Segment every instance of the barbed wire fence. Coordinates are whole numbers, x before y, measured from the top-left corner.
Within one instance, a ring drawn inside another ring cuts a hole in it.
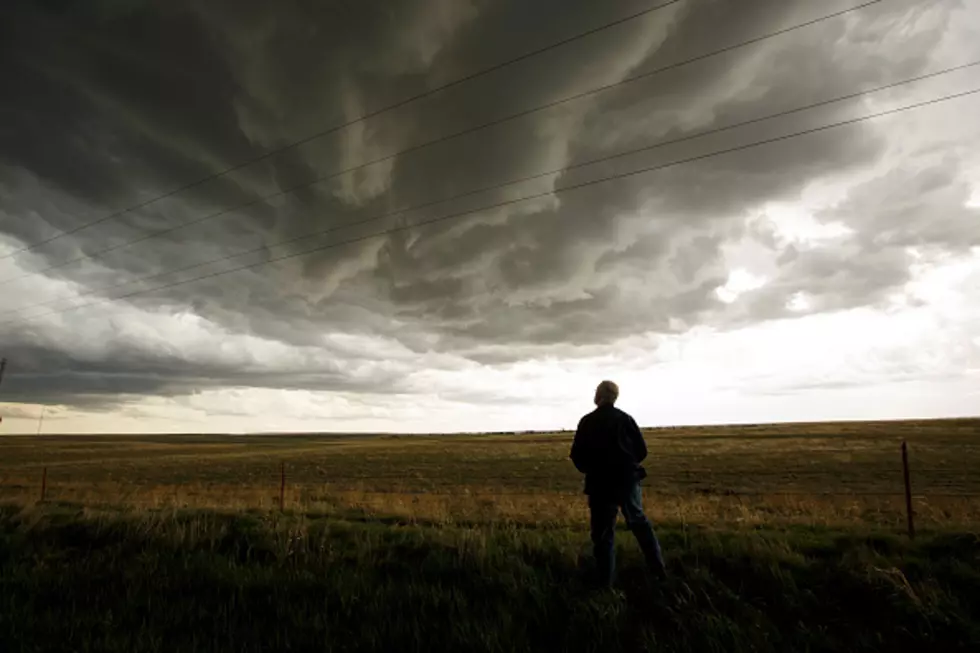
[[[903,441],[899,452],[895,452],[895,466],[887,466],[881,458],[874,458],[874,479],[870,482],[860,480],[860,474],[867,475],[868,467],[856,469],[853,477],[838,475],[830,478],[828,469],[778,468],[765,475],[735,468],[722,473],[709,467],[685,468],[668,473],[654,468],[643,484],[646,498],[661,501],[694,497],[740,502],[795,498],[824,500],[859,501],[869,499],[902,501],[908,536],[915,537],[915,506],[934,500],[980,502],[980,493],[968,491],[969,475],[949,476],[950,468],[929,466],[916,469],[910,466],[908,445]],[[297,482],[290,478],[290,463],[282,460],[270,468],[268,476],[252,480],[248,486],[254,490],[266,486],[274,508],[281,512],[306,509],[317,502],[339,497],[396,497],[410,501],[431,497],[478,501],[484,504],[521,498],[574,499],[582,497],[581,478],[570,471],[568,477],[559,479],[528,475],[486,476],[475,477],[429,476],[419,472],[409,473],[348,474],[313,482],[301,475]],[[48,464],[44,464],[37,478],[36,495],[40,503],[49,500],[52,483],[57,483],[60,474],[49,475]],[[851,454],[868,450],[820,448],[822,455]],[[836,482],[836,489],[808,489],[798,484],[829,485]],[[746,487],[744,477],[751,475],[762,487]],[[914,472],[927,480],[918,487],[914,486]],[[106,480],[125,486],[126,480],[110,479]],[[743,476],[743,484],[734,481]],[[4,479],[0,478],[0,487],[5,486]],[[174,502],[179,502],[175,488]],[[80,461],[68,461],[67,466]]]

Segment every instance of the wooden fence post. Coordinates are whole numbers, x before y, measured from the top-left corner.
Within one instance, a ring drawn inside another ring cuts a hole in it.
[[[47,473],[47,469],[45,466],[42,471],[42,476],[40,497],[40,501],[44,503],[46,496]]]
[[[286,484],[285,476],[285,472],[284,461],[281,465],[281,474],[280,495],[279,499],[280,507],[280,511],[284,511],[284,500],[285,482]]]
[[[905,497],[907,516],[907,526],[909,538],[914,539],[915,535],[911,489],[907,442],[903,440],[901,448],[904,478]]]

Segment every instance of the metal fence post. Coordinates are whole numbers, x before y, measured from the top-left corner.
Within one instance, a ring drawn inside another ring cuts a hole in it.
[[[285,475],[285,468],[284,461],[281,465],[281,475],[280,494],[279,499],[280,507],[280,511],[284,511],[284,500],[285,482],[286,484]]]
[[[907,515],[907,526],[909,538],[914,540],[915,534],[913,512],[910,477],[908,458],[908,451],[907,442],[903,440],[901,448],[904,479],[905,498]]]

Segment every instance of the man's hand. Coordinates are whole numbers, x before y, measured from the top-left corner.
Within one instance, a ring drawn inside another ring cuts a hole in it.
[[[645,441],[642,432],[634,420],[630,417],[630,423],[633,431],[632,438],[635,458],[638,463],[643,461],[646,457],[648,453]]]
[[[593,457],[584,444],[583,439],[581,425],[581,420],[577,428],[570,454],[570,458],[575,466],[581,473],[585,474],[589,473],[590,464]]]

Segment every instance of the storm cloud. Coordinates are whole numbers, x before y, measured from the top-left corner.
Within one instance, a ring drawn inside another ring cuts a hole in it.
[[[972,68],[727,130],[723,128],[980,59],[976,8],[956,2],[883,1],[819,21],[858,2],[683,0],[384,112],[377,110],[652,6],[650,2],[282,2],[102,2],[13,0],[0,10],[0,298],[0,334],[12,368],[4,400],[106,410],[135,397],[176,397],[230,387],[407,397],[433,392],[476,403],[523,394],[457,386],[432,379],[512,371],[531,360],[574,361],[605,356],[613,344],[649,336],[650,352],[672,339],[850,310],[886,310],[916,278],[916,264],[973,256],[980,244],[977,211],[968,205],[978,183],[976,96],[828,129],[821,127],[978,87],[980,68]],[[782,205],[804,213],[805,231],[773,209]],[[738,288],[736,270],[757,281]]]

